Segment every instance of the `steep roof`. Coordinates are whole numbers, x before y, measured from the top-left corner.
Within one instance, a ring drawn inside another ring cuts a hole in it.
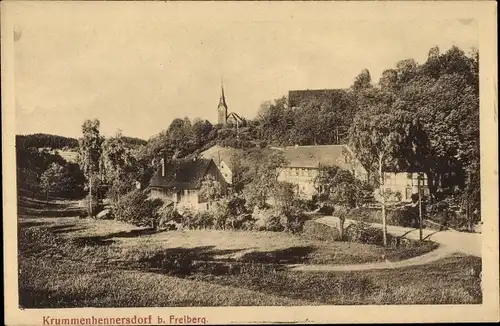
[[[212,159],[217,165],[224,161],[232,169],[232,158],[235,153],[243,153],[245,150],[229,147],[224,147],[217,145],[215,145],[204,151],[200,153],[200,157],[207,159]]]
[[[349,169],[353,167],[350,164],[350,158],[354,158],[352,151],[345,145],[317,145],[313,146],[294,146],[281,148],[285,155],[285,157],[290,163],[289,167],[302,167],[306,168],[317,167],[320,165],[337,166],[344,169]]]
[[[166,164],[165,169],[165,175],[161,176],[161,168],[155,173],[150,182],[149,187],[158,187],[168,189],[176,188],[177,189],[198,189],[212,160],[211,159],[197,158],[199,159],[181,160],[175,160]]]

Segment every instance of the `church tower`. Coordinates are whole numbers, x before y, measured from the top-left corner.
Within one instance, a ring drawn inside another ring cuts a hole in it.
[[[224,125],[228,124],[227,123],[228,109],[225,99],[224,90],[222,82],[221,83],[221,95],[218,107],[218,123]]]

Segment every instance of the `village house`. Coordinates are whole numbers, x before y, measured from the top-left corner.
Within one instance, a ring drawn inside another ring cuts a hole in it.
[[[225,180],[228,184],[232,184],[233,171],[234,167],[234,155],[243,154],[244,150],[236,148],[228,147],[223,147],[218,145],[214,145],[200,154],[200,157],[207,159],[211,159],[215,162],[222,174]]]
[[[357,178],[367,182],[368,174],[366,170],[357,159],[354,154],[347,145],[317,145],[313,146],[297,146],[281,148],[274,147],[273,149],[283,151],[285,157],[290,164],[279,171],[278,181],[284,181],[289,182],[295,185],[297,193],[301,198],[310,199],[315,195],[324,191],[326,185],[317,184],[316,180],[321,166],[336,166],[342,169],[350,171]]]
[[[384,172],[383,183],[380,188],[392,194],[388,199],[390,201],[412,202],[412,195],[418,194],[419,182],[418,178],[421,177],[420,183],[421,195],[424,196],[429,196],[429,188],[426,174],[413,170],[409,170],[405,171],[388,171]]]
[[[221,184],[223,192],[227,191],[228,184],[215,163],[212,159],[198,158],[191,159],[175,159],[168,163],[162,160],[161,168],[155,173],[151,180],[148,188],[150,193],[150,198],[160,198],[167,202],[171,202],[177,210],[191,209],[197,211],[203,211],[211,209],[210,204],[200,196],[200,188],[202,183],[205,178],[209,177]]]

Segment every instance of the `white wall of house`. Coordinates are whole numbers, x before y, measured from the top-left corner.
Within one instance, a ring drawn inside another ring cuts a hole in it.
[[[406,202],[410,202],[412,194],[418,194],[418,173],[410,173],[400,172],[396,173],[390,172],[384,172],[384,184],[380,186],[382,190],[390,190],[393,192],[399,192],[401,195],[401,201]],[[422,174],[422,179],[421,183],[422,195],[429,196],[429,191],[427,177],[425,174]],[[396,197],[389,200],[396,200]],[[379,195],[375,197],[379,200]]]
[[[197,211],[205,209],[207,203],[201,203],[199,199],[198,190],[195,189],[191,190],[178,190],[178,191],[155,188],[150,190],[150,198],[158,198],[169,201],[173,202],[175,208],[180,210],[187,209],[191,209]]]
[[[278,177],[278,181],[282,181],[289,182],[297,186],[296,191],[300,198],[307,199],[312,199],[313,195],[318,194],[318,190],[322,190],[322,185],[316,185],[315,180],[318,174],[319,170],[318,168],[306,167],[288,167],[280,170]],[[357,179],[365,181],[367,180],[367,174],[363,167],[351,171]]]
[[[318,168],[289,167],[279,170],[278,181],[282,181],[291,183],[297,186],[296,190],[299,197],[306,199],[311,199],[313,195],[317,193],[314,183],[314,181],[318,174]]]
[[[222,160],[218,167],[220,171],[225,180],[228,184],[232,184],[232,172],[228,165],[223,161]]]

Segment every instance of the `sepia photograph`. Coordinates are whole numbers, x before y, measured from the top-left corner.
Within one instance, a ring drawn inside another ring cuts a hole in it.
[[[3,135],[3,151],[12,153],[8,173],[4,154],[4,190],[4,211],[9,203],[13,213],[3,217],[12,232],[3,231],[12,260],[10,309],[41,312],[29,325],[102,325],[205,324],[213,322],[200,307],[278,307],[371,306],[438,306],[479,307],[485,304],[485,255],[498,256],[498,203],[484,199],[498,200],[497,131],[483,128],[496,127],[496,56],[492,56],[495,32],[486,37],[479,14],[458,9],[460,14],[411,15],[402,2],[394,7],[407,15],[362,3],[336,7],[334,3],[273,3],[101,2],[31,2],[2,7],[2,79],[7,68],[10,77],[2,94],[10,90],[8,116],[2,103],[2,122],[13,133]],[[63,308],[162,308],[199,307],[188,312],[125,314],[70,313]],[[489,277],[494,302],[498,303],[498,257]],[[8,37],[10,61],[3,61]],[[431,2],[421,12],[433,11]],[[41,311],[66,311],[63,315]]]

